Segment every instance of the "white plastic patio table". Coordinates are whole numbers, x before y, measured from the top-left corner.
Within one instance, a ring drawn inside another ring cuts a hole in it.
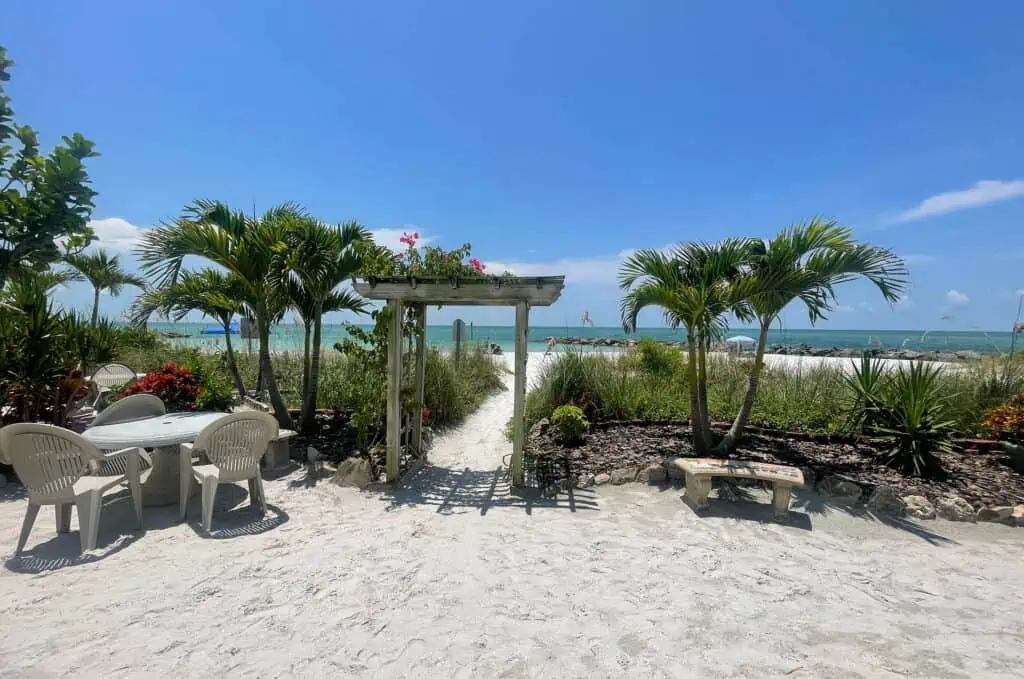
[[[143,504],[150,506],[170,505],[177,502],[179,498],[180,471],[178,456],[179,444],[194,441],[204,427],[227,415],[219,412],[176,412],[158,416],[94,427],[85,430],[82,435],[102,450],[117,450],[129,447],[153,448],[153,466],[149,476],[143,486]]]

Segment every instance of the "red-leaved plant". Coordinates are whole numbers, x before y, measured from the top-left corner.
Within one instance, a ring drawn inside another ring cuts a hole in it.
[[[121,398],[135,394],[153,394],[163,401],[168,412],[177,412],[194,410],[199,393],[199,385],[197,379],[188,368],[179,368],[173,363],[168,363],[155,371],[147,374],[144,378],[129,385],[122,393]]]

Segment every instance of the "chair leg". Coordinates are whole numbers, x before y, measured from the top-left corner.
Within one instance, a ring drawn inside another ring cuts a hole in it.
[[[90,491],[76,497],[76,507],[78,514],[80,529],[81,548],[83,552],[95,549],[98,535],[98,530],[101,507],[101,493],[97,491]]]
[[[261,476],[257,475],[250,483],[254,483],[257,490],[258,501],[261,514],[265,515],[267,511],[267,506],[264,488]]]
[[[70,532],[71,509],[72,505],[71,503],[60,503],[55,505],[56,525],[57,533],[60,534]]]
[[[16,550],[16,554],[21,552],[25,545],[40,509],[39,505],[29,502],[24,519]]]
[[[136,477],[136,481],[130,484],[132,500],[137,518],[138,526],[139,530],[143,529],[143,511],[142,492],[141,485]]]
[[[191,486],[193,482],[193,476],[190,468],[186,473],[183,471],[180,482],[179,505],[179,519],[184,522],[187,517],[187,509],[191,493]]]
[[[203,528],[208,532],[212,530],[212,517],[216,492],[218,484],[218,480],[213,477],[204,477],[202,485],[202,516]]]

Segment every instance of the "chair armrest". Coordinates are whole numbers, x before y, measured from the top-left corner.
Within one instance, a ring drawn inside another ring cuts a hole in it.
[[[136,452],[139,457],[147,462],[151,466],[153,465],[151,456],[141,447],[131,447],[104,454],[104,461],[115,457],[126,456],[134,451]]]

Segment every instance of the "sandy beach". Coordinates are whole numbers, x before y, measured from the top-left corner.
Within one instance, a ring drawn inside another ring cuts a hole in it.
[[[344,490],[299,468],[265,484],[272,511],[262,520],[250,509],[243,486],[221,488],[212,535],[199,529],[196,498],[187,524],[176,522],[176,507],[146,508],[146,532],[131,532],[132,510],[125,496],[110,498],[104,508],[97,551],[79,556],[76,517],[70,535],[56,535],[52,509],[43,508],[24,555],[12,556],[26,502],[14,484],[0,490],[0,612],[0,677],[553,677],[584,676],[692,677],[777,676],[800,677],[1017,677],[1024,662],[1024,636],[1018,614],[1024,604],[1024,530],[1003,526],[874,519],[829,506],[813,493],[797,494],[790,523],[774,523],[765,495],[759,503],[714,501],[709,516],[695,517],[675,487],[607,486],[549,499],[510,493],[502,459],[512,451],[502,432],[512,408],[511,391],[493,397],[461,427],[437,439],[427,464],[394,489]],[[545,358],[533,353],[528,366],[534,376]]]

